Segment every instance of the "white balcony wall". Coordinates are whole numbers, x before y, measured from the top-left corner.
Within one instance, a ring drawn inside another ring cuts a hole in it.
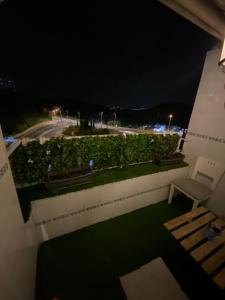
[[[36,259],[38,240],[36,229],[31,219],[27,224],[24,224],[11,171],[2,135],[1,128],[0,129],[0,235],[1,239],[0,246],[0,298],[6,300],[19,300],[17,299],[30,300],[35,299],[34,295],[35,291]]]
[[[188,129],[188,133],[186,139],[187,141],[184,146],[184,152],[187,157],[187,161],[192,163],[192,167],[198,155],[220,162],[225,167],[225,74],[218,65],[221,54],[221,50],[217,49],[208,52],[206,58],[202,75],[192,113]],[[225,176],[223,176],[210,200],[206,204],[210,209],[221,215],[225,215]]]
[[[167,199],[169,191],[169,185],[171,181],[180,178],[184,178],[187,176],[189,167],[185,167],[139,177],[99,186],[89,189],[34,201],[32,203],[32,214],[37,227],[42,230],[43,240],[47,240],[102,221],[121,215],[157,202]]]

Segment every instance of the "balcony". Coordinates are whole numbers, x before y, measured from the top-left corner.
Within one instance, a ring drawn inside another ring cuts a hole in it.
[[[52,197],[45,197],[41,200],[33,201],[30,220],[24,224],[8,159],[10,153],[6,151],[0,130],[0,182],[1,222],[0,271],[1,275],[0,286],[2,299],[7,300],[21,299],[26,300],[35,299],[35,289],[37,300],[52,299],[126,299],[118,278],[140,267],[157,257],[162,257],[167,266],[189,299],[225,299],[224,290],[219,289],[211,279],[162,224],[190,210],[193,202],[178,195],[171,206],[167,204],[170,183],[176,178],[187,177],[192,171],[197,158],[201,156],[216,161],[225,167],[225,154],[224,73],[221,67],[224,62],[224,45],[222,52],[220,48],[208,51],[184,146],[184,152],[189,166],[141,176],[103,185],[96,186],[89,189]],[[224,41],[224,1],[212,1],[212,5],[207,1],[200,1],[198,6],[186,1],[176,1],[175,9],[190,20],[218,38]],[[223,176],[210,199],[202,204],[218,216],[225,216],[225,176]],[[171,5],[172,1],[161,1]]]
[[[166,201],[161,202],[112,219],[57,238],[42,244],[39,250],[37,274],[37,299],[98,299],[126,299],[125,295],[120,285],[119,277],[132,271],[147,263],[157,257],[161,257],[168,267],[179,284],[189,299],[224,299],[225,291],[220,290],[211,279],[199,266],[193,259],[180,245],[163,225],[163,223],[190,210],[192,202],[186,198],[179,196],[174,201],[172,206],[168,206]]]

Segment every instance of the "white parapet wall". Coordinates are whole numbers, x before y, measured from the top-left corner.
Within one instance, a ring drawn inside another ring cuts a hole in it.
[[[2,133],[0,127],[0,235],[1,239],[0,246],[0,298],[4,300],[17,300],[21,299],[26,300],[30,300],[35,299],[35,288],[36,266],[36,259],[38,243],[39,242],[37,229],[31,219],[26,225],[24,223],[14,183],[6,149],[4,143]]]
[[[189,163],[193,166],[198,156],[202,156],[218,162],[225,167],[225,74],[218,65],[221,54],[221,49],[217,49],[208,52],[206,58],[202,75],[192,113],[188,129],[188,132],[184,146],[184,152]],[[220,215],[225,216],[225,175],[224,175],[217,187],[213,195],[207,204],[208,208]]]
[[[158,202],[167,199],[169,190],[169,185],[173,179],[182,178],[187,177],[189,166],[162,172],[126,180],[95,187],[93,188],[49,198],[38,200],[32,202],[32,217],[34,218],[36,226],[40,228],[42,232],[43,240],[48,240],[87,226],[112,218]]]

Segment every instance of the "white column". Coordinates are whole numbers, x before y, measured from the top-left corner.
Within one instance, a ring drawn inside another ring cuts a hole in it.
[[[225,38],[224,41],[222,49],[220,61],[224,60],[225,58]],[[225,69],[225,62],[223,62],[223,66]]]
[[[26,225],[24,223],[11,170],[0,126],[0,234],[1,238],[0,247],[0,287],[1,299],[8,300],[16,300],[20,299],[27,300],[33,300],[35,296],[36,257],[37,252],[36,231],[31,221],[31,219]]]

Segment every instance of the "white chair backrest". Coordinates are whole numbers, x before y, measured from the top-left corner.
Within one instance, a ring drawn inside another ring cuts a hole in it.
[[[225,166],[222,164],[203,157],[200,157],[198,158],[191,176],[191,178],[195,179],[196,178],[198,174],[202,174],[211,179],[210,183],[210,187],[213,191],[215,189],[218,182],[223,174],[225,170]]]

